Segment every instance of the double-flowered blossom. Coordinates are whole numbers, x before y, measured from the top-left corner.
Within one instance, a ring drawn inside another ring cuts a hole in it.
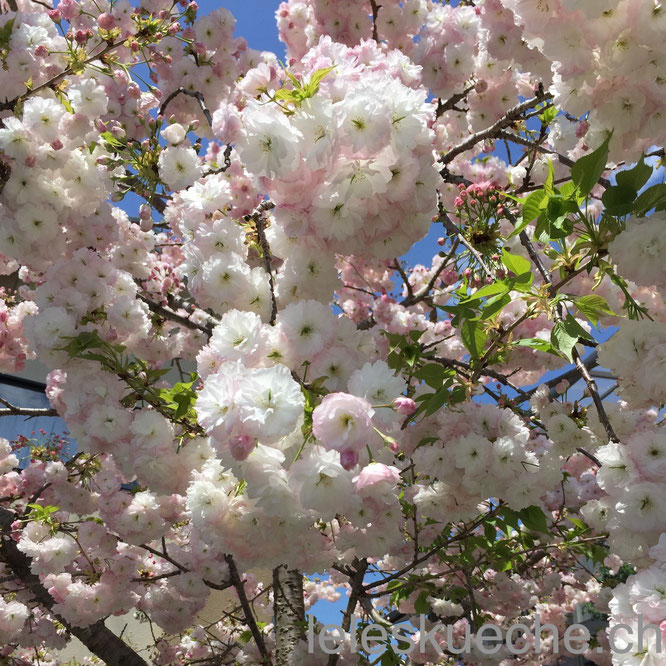
[[[0,418],[59,415],[77,450],[47,429],[0,443],[0,662],[56,664],[71,632],[104,645],[107,617],[134,613],[158,631],[142,657],[157,664],[333,664],[327,651],[301,641],[283,655],[285,636],[298,634],[305,615],[288,627],[278,611],[283,573],[314,616],[319,601],[353,597],[342,620],[406,614],[413,624],[411,662],[433,665],[447,659],[473,635],[460,660],[469,665],[535,666],[563,655],[551,636],[522,634],[526,655],[486,654],[478,630],[481,618],[506,628],[547,622],[562,632],[580,604],[591,604],[607,616],[624,655],[600,632],[584,654],[601,666],[657,666],[664,661],[654,636],[636,649],[630,632],[645,621],[666,628],[666,305],[663,302],[663,183],[643,198],[653,208],[614,215],[610,204],[633,187],[607,170],[644,154],[664,158],[664,6],[657,0],[285,0],[275,13],[287,60],[253,49],[235,31],[235,20],[226,8],[197,16],[197,2],[62,0],[0,2],[0,372],[21,372],[36,360],[46,367],[46,395],[52,407],[14,404],[12,388],[0,395]],[[644,189],[662,178],[647,157],[632,177]],[[605,163],[571,165],[610,139]],[[357,664],[351,631],[342,642],[338,665]],[[428,633],[438,619],[452,632]]]

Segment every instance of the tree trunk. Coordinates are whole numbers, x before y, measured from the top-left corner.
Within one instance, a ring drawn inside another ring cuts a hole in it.
[[[106,627],[103,621],[99,621],[91,626],[84,628],[72,626],[63,618],[56,613],[52,613],[56,619],[64,625],[68,632],[80,640],[89,650],[109,666],[148,666],[146,662],[120,638]],[[37,576],[30,571],[30,558],[20,551],[15,543],[8,535],[11,524],[16,517],[13,513],[5,509],[0,508],[0,530],[3,534],[0,544],[0,560],[10,568],[12,572],[34,596],[39,603],[50,611],[54,604],[54,600],[42,584]]]
[[[298,641],[305,639],[305,613],[303,591],[303,576],[298,570],[289,570],[284,564],[273,570],[275,638],[276,644],[274,666],[290,666],[294,665],[293,656]]]

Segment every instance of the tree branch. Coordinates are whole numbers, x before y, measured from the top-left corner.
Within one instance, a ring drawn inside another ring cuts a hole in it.
[[[212,326],[206,326],[198,324],[185,317],[165,308],[161,305],[156,303],[145,296],[139,293],[138,296],[148,307],[152,312],[164,318],[191,329],[200,331],[206,334],[209,338],[212,334]]]
[[[513,107],[507,111],[503,117],[491,126],[470,136],[470,137],[453,148],[444,155],[440,160],[445,166],[452,162],[457,156],[473,147],[477,144],[487,139],[496,137],[498,132],[504,128],[509,126],[519,119],[522,113],[541,102],[552,99],[552,94],[539,91],[535,96]]]
[[[351,590],[347,606],[343,614],[343,619],[341,627],[345,633],[349,633],[351,626],[351,622],[354,611],[359,600],[363,595],[363,583],[365,574],[368,567],[368,562],[365,558],[361,560],[356,560],[353,564],[357,569],[350,575]],[[336,666],[340,654],[334,653],[329,656],[327,666]]]
[[[67,68],[49,80],[41,84],[10,100],[4,102],[0,102],[0,111],[14,110],[19,101],[23,100],[47,88],[51,88],[58,83],[69,74],[73,73],[71,67]],[[112,43],[107,43],[104,49],[98,53],[90,56],[79,65],[80,68],[103,57],[109,52],[125,43],[124,39],[123,41]]]
[[[242,610],[247,624],[250,630],[262,658],[262,662],[268,666],[272,664],[262,635],[255,620],[254,615],[247,598],[242,581],[235,563],[231,555],[225,555],[225,559],[229,568],[230,580],[238,595]]]
[[[375,41],[379,42],[377,26],[377,18],[379,10],[382,6],[377,4],[376,0],[370,0],[372,11],[372,19],[373,23],[372,36]]]
[[[0,541],[0,552],[1,560],[26,587],[40,604],[50,611],[69,633],[77,638],[85,645],[87,649],[98,657],[109,666],[147,666],[146,662],[119,637],[107,628],[102,620],[88,627],[83,628],[71,625],[65,618],[53,612],[52,608],[55,604],[54,600],[35,574],[30,571],[30,558],[19,550],[16,543],[8,534],[11,530],[11,524],[16,518],[15,514],[5,508],[0,508],[0,527],[2,534]]]
[[[204,97],[202,93],[198,91],[191,91],[183,87],[179,87],[174,92],[170,93],[161,105],[158,114],[164,116],[166,108],[171,101],[176,97],[181,94],[191,97],[196,99],[203,114],[210,127],[212,127],[213,122],[211,113],[210,112],[206,105]]]
[[[271,265],[272,261],[272,256],[268,242],[265,235],[265,212],[274,208],[275,204],[269,200],[261,202],[252,214],[244,218],[247,222],[254,221],[262,252],[263,265],[268,277],[271,297],[271,311],[270,324],[274,326],[277,315],[277,304],[273,274]]]
[[[6,400],[0,397],[0,404],[4,405],[7,409],[0,409],[0,416],[15,416],[38,417],[44,416],[49,417],[57,417],[58,415],[57,411],[52,408],[29,408],[17,407]]]
[[[305,615],[302,574],[297,570],[289,570],[286,565],[280,565],[273,570],[274,611],[275,625],[275,662],[276,666],[290,666],[294,663],[294,652],[298,643],[304,636]]]

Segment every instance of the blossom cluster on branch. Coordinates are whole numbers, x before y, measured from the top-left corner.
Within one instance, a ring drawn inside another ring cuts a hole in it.
[[[0,371],[16,373],[33,359],[47,366],[46,393],[52,408],[31,408],[0,398],[0,417],[61,417],[77,445],[73,458],[61,439],[0,441],[0,655],[8,664],[63,664],[59,652],[74,636],[104,664],[244,664],[440,664],[535,666],[578,652],[600,665],[655,666],[666,662],[656,638],[638,646],[630,630],[644,622],[666,627],[666,432],[664,428],[666,341],[665,273],[662,266],[666,186],[659,180],[664,154],[664,7],[660,0],[472,0],[288,0],[275,15],[287,60],[248,47],[225,8],[202,15],[195,1],[11,0],[0,7],[0,208]],[[615,652],[604,629],[578,650],[524,631],[489,655],[480,628],[489,621],[506,630],[550,624],[562,634],[573,611],[583,604],[601,614],[628,650]],[[332,653],[306,638],[306,613],[319,601],[337,602],[346,593],[341,637]],[[129,614],[150,625],[153,642],[143,650],[105,626],[108,616]],[[354,631],[403,621],[415,651],[374,632],[359,648]],[[403,256],[415,246],[423,260],[411,267]],[[438,621],[452,631],[429,633]]]

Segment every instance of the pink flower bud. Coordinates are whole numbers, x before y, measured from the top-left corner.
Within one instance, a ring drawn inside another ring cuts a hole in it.
[[[109,30],[113,29],[116,25],[116,20],[110,13],[106,12],[101,14],[98,18],[98,24],[101,29],[105,30]]]
[[[416,410],[416,404],[414,400],[408,397],[404,396],[398,396],[393,402],[393,407],[395,411],[399,414],[408,415],[414,413]]]
[[[357,465],[359,458],[358,452],[352,449],[346,449],[340,453],[340,463],[343,468],[348,471],[352,469]]]
[[[562,379],[557,385],[556,383],[555,389],[557,393],[561,395],[565,393],[570,384],[567,379]]]
[[[445,244],[445,240],[443,237],[439,237],[441,238],[438,238],[437,243],[439,246],[443,246]]]
[[[582,138],[586,134],[589,129],[589,123],[585,121],[582,121],[577,125],[575,134],[577,138]]]
[[[48,56],[49,52],[47,48],[44,44],[39,44],[35,49],[34,53],[36,57],[44,57]]]
[[[140,223],[140,227],[141,231],[145,232],[149,232],[152,229],[153,225],[153,220],[150,218],[146,219],[141,219]]]
[[[48,11],[48,15],[51,20],[55,23],[60,23],[62,19],[61,12],[57,9],[53,9]]]
[[[233,458],[238,461],[245,460],[256,446],[256,442],[246,435],[241,435],[232,439],[229,443],[230,452]]]
[[[150,219],[152,214],[152,208],[147,204],[145,203],[140,205],[139,210],[139,215],[140,219],[145,220]]]
[[[484,92],[488,89],[488,82],[482,79],[475,84],[474,88],[475,92],[476,92],[480,94]]]

